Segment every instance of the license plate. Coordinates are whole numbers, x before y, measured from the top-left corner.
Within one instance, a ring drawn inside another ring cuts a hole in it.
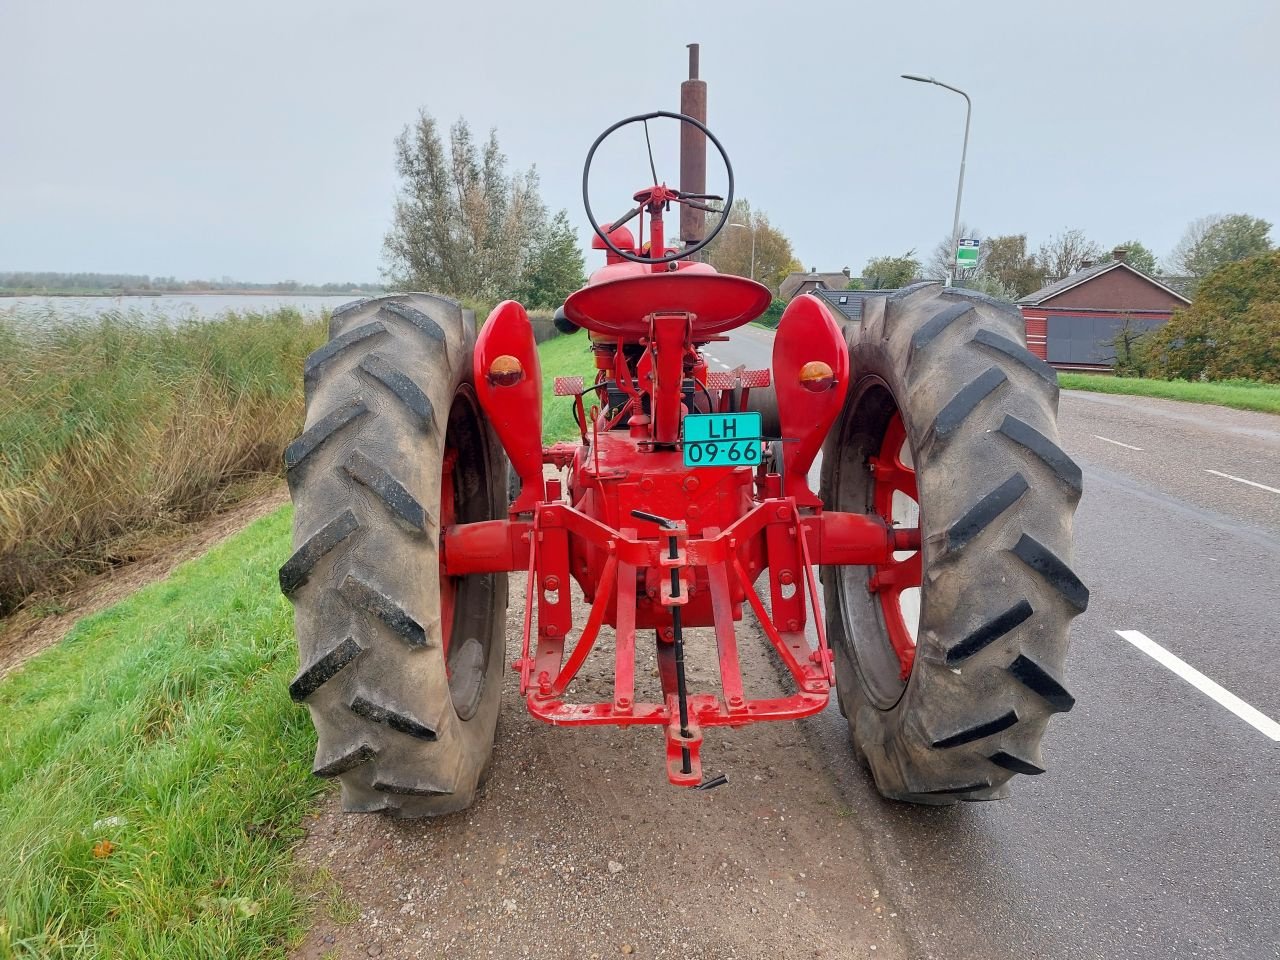
[[[761,463],[762,441],[762,421],[759,411],[716,414],[690,414],[683,419],[683,462],[686,467],[732,466],[753,466]]]

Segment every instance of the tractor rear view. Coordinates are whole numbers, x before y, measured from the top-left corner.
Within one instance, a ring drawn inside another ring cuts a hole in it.
[[[306,429],[285,453],[295,512],[294,553],[280,571],[281,587],[294,603],[302,667],[289,692],[309,708],[318,733],[315,774],[341,779],[344,808],[413,817],[446,814],[470,805],[490,765],[506,657],[507,580],[514,573],[524,585],[520,650],[512,669],[531,715],[554,725],[657,726],[671,784],[707,788],[700,755],[714,728],[802,718],[823,710],[834,686],[854,744],[885,797],[931,804],[1002,797],[1012,776],[1044,772],[1039,742],[1049,718],[1074,703],[1062,680],[1069,621],[1085,609],[1089,593],[1070,569],[1072,515],[1081,492],[1080,471],[1057,444],[1057,376],[1024,348],[1021,317],[1011,306],[962,290],[925,283],[870,300],[861,322],[838,320],[812,295],[793,299],[777,327],[769,369],[711,372],[702,350],[766,311],[770,291],[749,279],[718,273],[695,256],[724,226],[735,186],[727,153],[703,123],[688,115],[657,112],[616,123],[592,145],[584,172],[584,202],[606,262],[564,303],[558,323],[587,333],[596,376],[556,380],[555,394],[576,410],[578,440],[544,445],[541,439],[542,380],[530,321],[520,303],[502,302],[480,328],[456,302],[421,293],[351,303],[334,314],[330,342],[306,361]],[[714,145],[727,171],[724,197],[669,187],[655,174],[616,222],[597,223],[588,198],[591,161],[604,137],[627,125],[675,119]],[[787,695],[755,699],[744,688],[736,625],[753,616],[793,687]],[[607,627],[613,632],[611,693],[597,701],[575,702],[569,690]],[[719,668],[718,688],[692,689],[683,664],[690,628],[704,628]],[[664,216],[679,206],[720,216],[703,239],[669,243]],[[646,702],[637,692],[637,661],[647,647],[656,657],[662,694]],[[508,461],[519,480],[518,496],[507,496]],[[575,621],[573,595],[584,600],[586,615]],[[820,457],[820,489],[809,482]]]

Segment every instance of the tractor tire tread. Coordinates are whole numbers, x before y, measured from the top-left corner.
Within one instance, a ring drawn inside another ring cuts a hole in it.
[[[392,630],[408,647],[415,649],[426,648],[430,642],[426,628],[401,606],[389,595],[363,580],[349,574],[338,589],[339,594],[352,606],[371,614]]]
[[[325,445],[327,441],[344,428],[349,426],[369,411],[363,399],[356,395],[331,412],[304,433],[286,448],[284,459],[288,478],[292,481],[297,471],[305,465],[310,457]]]
[[[1072,491],[1078,500],[1083,490],[1082,472],[1079,467],[1057,444],[1028,424],[1014,416],[1008,414],[997,431],[1015,443],[1024,447],[1052,471],[1054,478]]]
[[[304,382],[304,389],[308,397],[313,392],[316,381],[328,366],[344,354],[363,344],[372,338],[387,334],[387,328],[381,321],[375,320],[332,339],[326,344],[309,355],[304,364],[303,372]]]
[[[296,702],[302,703],[359,656],[363,649],[354,637],[348,636],[300,672],[290,684],[289,689],[291,698]]]
[[[947,530],[947,545],[950,552],[958,551],[979,535],[992,523],[1018,501],[1030,487],[1022,473],[1016,473],[998,487],[986,495]]]
[[[343,464],[344,471],[354,480],[376,496],[389,515],[407,530],[415,535],[428,533],[432,522],[423,506],[406,488],[402,483],[360,451],[356,449]]]
[[[359,523],[353,512],[347,509],[331,520],[315,534],[310,537],[297,549],[279,570],[279,582],[281,590],[287,597],[293,595],[309,578],[312,570],[321,559],[359,529]]]
[[[392,362],[377,354],[371,354],[363,360],[358,369],[380,384],[409,412],[416,427],[423,432],[427,432],[435,428],[434,407],[426,394],[411,378]]]

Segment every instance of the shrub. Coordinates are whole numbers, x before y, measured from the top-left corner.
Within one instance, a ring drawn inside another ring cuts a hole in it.
[[[1150,336],[1151,357],[1163,377],[1189,380],[1243,378],[1280,383],[1280,252],[1274,252],[1223,265],[1209,274],[1199,286],[1193,305],[1175,313],[1170,322]]]

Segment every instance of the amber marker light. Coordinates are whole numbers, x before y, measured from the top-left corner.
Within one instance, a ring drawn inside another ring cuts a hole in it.
[[[524,373],[522,365],[518,359],[510,355],[502,355],[493,360],[489,368],[488,377],[491,384],[498,387],[504,387],[514,385],[522,380]]]
[[[835,383],[834,375],[831,366],[821,361],[812,361],[805,364],[800,370],[799,379],[802,386],[811,392],[818,393],[830,389]]]

